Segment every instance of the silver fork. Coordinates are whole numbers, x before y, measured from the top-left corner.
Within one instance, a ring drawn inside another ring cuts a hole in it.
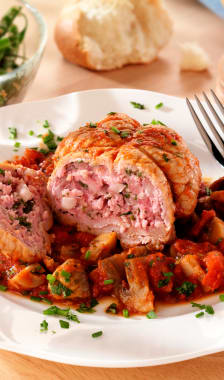
[[[198,130],[208,149],[220,164],[224,167],[224,143],[223,139],[220,134],[217,130],[216,127],[212,121],[205,108],[202,104],[198,97],[195,95],[196,102],[213,135],[216,139],[216,142],[211,139],[202,123],[197,114],[194,108],[188,98],[186,98],[187,105],[190,111]],[[220,117],[210,101],[205,93],[203,91],[203,95],[208,106],[216,121],[223,133],[224,133],[224,107],[213,90],[210,90],[216,104],[219,108],[223,116],[223,121]]]

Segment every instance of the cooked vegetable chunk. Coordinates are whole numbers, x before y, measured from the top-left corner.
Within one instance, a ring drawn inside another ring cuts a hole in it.
[[[202,281],[202,286],[203,284],[204,289],[207,289],[207,291],[213,291],[217,289],[222,285],[224,285],[224,257],[221,252],[217,251],[212,251],[207,253],[204,259],[207,268],[207,272],[204,277]]]
[[[183,271],[186,276],[189,277],[196,279],[199,283],[202,283],[203,278],[204,280],[205,273],[201,267],[199,261],[198,257],[195,255],[187,254],[180,259],[179,264],[180,264]]]
[[[211,221],[208,227],[208,240],[213,244],[217,244],[220,240],[224,239],[224,223],[220,218],[216,217],[214,217]]]
[[[91,263],[97,263],[98,259],[103,259],[110,255],[111,251],[112,252],[116,245],[117,240],[117,236],[116,232],[111,232],[107,233],[103,233],[97,236],[90,244],[84,256],[86,260],[87,260]]]
[[[79,260],[75,259],[67,259],[62,265],[58,266],[53,275],[48,276],[49,282],[49,290],[52,296],[56,299],[60,300],[67,299],[86,298],[90,296],[90,292],[88,280],[86,273],[83,266]]]
[[[127,309],[132,311],[146,313],[154,309],[154,296],[149,284],[147,269],[147,263],[145,258],[134,258],[126,260],[124,264],[128,283],[129,287],[122,286],[119,295],[122,302],[126,305]]]
[[[40,264],[31,264],[23,269],[13,277],[9,280],[8,285],[14,289],[21,290],[28,290],[41,286],[45,281],[44,269],[43,268]]]

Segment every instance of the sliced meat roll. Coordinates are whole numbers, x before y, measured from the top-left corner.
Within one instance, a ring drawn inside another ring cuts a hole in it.
[[[63,224],[77,225],[79,230],[99,234],[103,232],[115,231],[123,246],[127,247],[140,244],[149,244],[153,247],[157,248],[169,240],[173,232],[174,208],[171,191],[165,176],[158,166],[146,155],[134,147],[124,145],[118,150],[104,148],[103,153],[101,148],[88,149],[88,152],[79,151],[75,153],[68,154],[59,161],[48,183],[48,189],[53,208]]]
[[[0,251],[7,256],[11,257],[15,260],[20,260],[28,263],[37,262],[47,254],[50,250],[51,243],[49,234],[47,232],[50,228],[52,224],[52,214],[47,204],[46,183],[44,176],[40,172],[20,166],[16,166],[8,164],[0,164]]]
[[[176,206],[176,217],[186,217],[192,214],[196,206],[199,189],[201,181],[201,173],[198,160],[189,150],[182,138],[173,130],[161,125],[149,125],[139,129],[130,143],[133,144],[150,157],[162,170],[166,176],[170,184]]]

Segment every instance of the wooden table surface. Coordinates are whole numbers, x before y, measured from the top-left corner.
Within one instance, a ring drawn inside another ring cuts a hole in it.
[[[39,9],[45,17],[49,28],[49,37],[45,54],[36,78],[25,100],[29,101],[52,97],[75,91],[99,88],[123,87],[145,89],[185,97],[215,87],[218,60],[224,52],[224,25],[223,21],[211,13],[195,0],[167,0],[175,24],[173,37],[170,43],[161,53],[159,58],[150,65],[129,66],[122,69],[103,73],[92,72],[65,62],[58,51],[53,40],[53,29],[56,18],[62,3],[60,0],[30,0],[31,3]],[[72,379],[82,380],[86,379],[97,380],[107,379],[112,380],[161,380],[165,379],[174,380],[220,380],[224,378],[223,372],[224,366],[224,352],[180,363],[153,367],[130,369],[113,369],[93,368],[64,365],[46,361],[0,350],[0,380],[38,379],[45,380],[68,380]],[[180,73],[178,64],[179,58],[178,44],[185,41],[198,41],[201,46],[205,48],[211,59],[211,67],[209,72],[197,73]]]

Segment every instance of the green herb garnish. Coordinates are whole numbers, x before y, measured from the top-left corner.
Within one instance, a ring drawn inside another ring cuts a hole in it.
[[[72,274],[64,270],[63,271],[62,269],[61,274],[65,279],[66,282],[70,282],[71,275]]]
[[[51,274],[47,274],[46,279],[47,277],[47,279],[50,284],[50,285],[54,284],[55,280],[56,282],[56,277],[55,277]]]
[[[55,141],[55,135],[49,128],[48,133],[48,134],[43,136],[42,139],[45,145],[48,147],[49,151],[54,152],[56,150],[57,146],[57,145]]]
[[[87,189],[88,187],[89,186],[81,181],[78,181],[80,185],[81,187],[82,185],[82,187]]]
[[[134,108],[141,109],[141,110],[146,108],[145,107],[143,104],[132,101],[130,103],[132,104]]]
[[[16,139],[17,137],[17,129],[13,127],[8,128],[9,130],[9,139]]]
[[[117,113],[115,112],[109,112],[108,115],[115,115]]]
[[[219,297],[220,301],[223,302],[224,302],[224,294],[220,294]]]
[[[200,317],[204,316],[204,312],[200,312],[195,315],[196,318],[200,318]]]
[[[91,255],[91,251],[89,250],[87,250],[84,257],[87,261],[89,259]]]
[[[121,133],[121,138],[125,138],[129,137],[130,133],[129,135],[129,132],[124,131],[122,132]]]
[[[106,310],[106,313],[117,314],[118,312],[117,308],[117,304],[115,303],[113,303],[109,305]]]
[[[42,128],[49,128],[50,126],[48,120],[45,120],[42,126],[44,127]]]
[[[166,125],[159,120],[157,120],[153,119],[150,124],[155,125],[159,125],[157,124],[164,126]]]
[[[59,315],[64,317],[69,320],[71,320],[77,323],[81,323],[80,322],[77,316],[70,311],[70,308],[65,309],[61,309],[58,307],[54,305],[45,310],[43,312],[44,315]]]
[[[88,306],[84,303],[82,303],[80,304],[78,309],[75,309],[80,313],[93,313],[97,310],[92,309],[97,305],[98,305],[98,301],[94,298],[90,301],[90,306]]]
[[[103,335],[103,331],[98,331],[92,334],[93,339],[94,338],[95,338],[99,337]]]
[[[196,307],[202,310],[206,310],[204,311],[207,312],[208,314],[212,314],[211,315],[215,313],[213,307],[210,305],[201,304],[193,302],[191,302],[192,307]]]
[[[6,286],[2,285],[0,285],[0,291],[6,291],[8,288]]]
[[[70,327],[69,322],[63,320],[59,320],[60,327],[63,328],[68,329]]]
[[[212,192],[212,190],[208,187],[206,187],[205,190],[207,196],[210,196]]]
[[[165,162],[168,162],[169,160],[169,159],[165,153],[162,155],[162,156]]]
[[[125,318],[128,318],[129,316],[129,311],[127,309],[123,309],[122,313]]]
[[[34,131],[32,130],[31,130],[28,132],[30,136],[33,136],[34,135]]]
[[[43,332],[48,330],[48,322],[46,320],[42,320],[44,321],[40,323],[40,331]]]
[[[114,280],[112,279],[108,279],[104,280],[104,285],[107,285],[115,283],[114,282]]]
[[[153,319],[157,318],[157,317],[156,313],[152,310],[153,311],[148,312],[146,316],[148,319]]]
[[[183,294],[187,296],[188,297],[192,294],[197,286],[198,285],[191,283],[193,282],[188,281],[184,281],[180,287],[176,288],[176,290],[177,290],[179,294]]]
[[[160,109],[159,108],[163,107],[164,104],[161,102],[159,103],[155,106],[156,109]]]
[[[174,140],[172,140],[171,143],[172,145],[177,146],[177,142]]]
[[[38,302],[42,301],[41,300],[41,298],[36,296],[30,296],[30,300]]]
[[[18,216],[20,217],[16,218],[19,222],[20,225],[26,227],[28,231],[30,230],[32,225],[31,223],[27,221],[27,217],[22,216]]]
[[[0,168],[0,174],[4,176],[5,176],[5,170],[4,170]]]
[[[115,127],[113,126],[112,125],[111,129],[114,133],[119,134],[121,133],[121,131]]]

